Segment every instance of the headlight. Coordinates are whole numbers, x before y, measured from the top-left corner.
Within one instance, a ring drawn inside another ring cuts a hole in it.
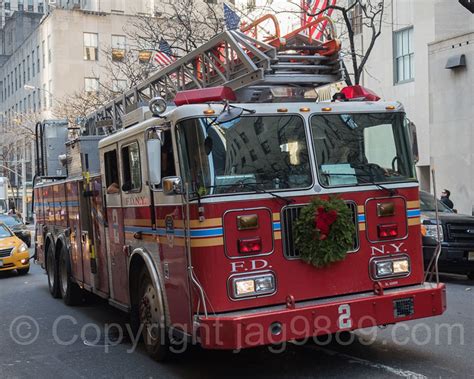
[[[402,257],[397,257],[386,259],[373,260],[371,263],[372,265],[372,275],[374,279],[380,279],[393,277],[404,276],[408,275],[410,272],[410,260],[408,256],[400,256]]]
[[[421,227],[422,234],[423,236],[432,238],[439,242],[442,242],[444,237],[442,225],[430,224],[422,224]],[[439,234],[440,240],[438,241],[438,232],[439,230]]]
[[[23,243],[23,245],[22,243],[18,249],[17,247],[17,251],[20,253],[27,252],[28,250],[28,249],[27,245]]]
[[[237,298],[256,296],[267,294],[275,293],[275,278],[273,274],[266,274],[262,275],[248,277],[236,277],[231,279],[232,287],[232,297]]]

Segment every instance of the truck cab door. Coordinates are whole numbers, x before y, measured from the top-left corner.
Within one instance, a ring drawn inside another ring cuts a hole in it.
[[[119,172],[119,156],[117,143],[104,148],[100,153],[103,190],[106,206],[107,229],[105,233],[107,240],[107,253],[108,255],[110,295],[111,299],[121,304],[129,304],[127,264],[127,257],[124,248],[123,213],[121,191],[121,182]]]
[[[156,176],[151,173],[160,168],[160,183],[150,184],[154,187],[153,198],[158,236],[157,240],[158,244],[159,260],[164,279],[164,286],[167,302],[167,307],[170,317],[171,323],[187,333],[192,333],[191,294],[188,272],[189,263],[187,257],[185,235],[185,206],[182,194],[163,194],[162,178],[177,176],[178,172],[178,164],[175,143],[170,130],[161,133],[161,145],[159,149],[159,156],[153,157],[150,153],[150,149],[146,149],[149,155],[147,161],[149,165],[156,165],[149,168],[150,177]]]

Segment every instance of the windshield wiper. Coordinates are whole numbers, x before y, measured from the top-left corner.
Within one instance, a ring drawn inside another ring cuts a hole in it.
[[[268,194],[278,199],[284,201],[288,205],[294,202],[294,200],[283,197],[271,191],[262,188],[258,188],[259,185],[263,185],[265,183],[251,183],[237,182],[239,183],[225,184],[206,186],[203,188],[207,189],[216,189],[226,187],[248,188],[252,190],[256,193]],[[199,199],[204,195],[197,192],[196,190]]]
[[[376,182],[375,181],[375,175],[372,173],[370,173],[362,168],[356,168],[364,171],[364,174],[355,174],[345,173],[321,173],[322,175],[327,176],[352,176],[360,180],[365,183],[374,185],[380,189],[385,191],[388,192],[389,196],[393,196],[398,192],[394,189],[391,189],[384,186]],[[367,176],[373,179],[366,179],[363,177],[368,177]],[[355,186],[359,185],[359,183],[354,183]]]

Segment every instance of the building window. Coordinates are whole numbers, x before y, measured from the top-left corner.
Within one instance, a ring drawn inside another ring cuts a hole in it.
[[[35,67],[35,52],[33,49],[32,54],[32,77],[34,77],[36,72]]]
[[[28,0],[28,10],[29,12],[33,12],[34,11],[33,0]]]
[[[26,63],[27,61],[27,80],[29,81],[31,79],[30,66],[30,57],[28,54],[27,58]]]
[[[23,86],[26,82],[26,64],[24,58],[22,62],[23,64]]]
[[[36,113],[36,91],[33,91],[32,97],[33,105],[33,112]]]
[[[23,1],[18,1],[18,11],[24,11],[24,6]]]
[[[48,35],[47,39],[48,49],[48,63],[51,63],[52,59],[51,42],[51,35]]]
[[[83,37],[84,39],[84,60],[90,60],[97,61],[98,59],[98,34],[94,33],[84,33]]]
[[[414,79],[414,60],[413,37],[413,27],[412,27],[395,32],[394,36],[395,66],[395,83],[400,83],[412,80]]]
[[[112,35],[111,45],[112,49],[112,60],[115,61],[123,61],[125,57],[126,45],[126,37],[121,35]]]
[[[17,74],[18,76],[17,72],[17,68],[15,68],[15,92],[18,88],[18,83]]]
[[[45,61],[46,63],[45,54],[45,42],[43,39],[42,44],[42,54],[43,70],[45,67]]]
[[[39,112],[41,109],[42,103],[40,90],[38,90],[37,93],[38,108]]]
[[[5,2],[4,5],[5,10],[9,10],[11,9],[10,4],[10,2]]]
[[[123,80],[117,79],[119,80],[113,80],[112,83],[112,90],[115,92],[121,93],[125,91],[127,88],[127,80]]]
[[[42,90],[43,96],[43,102],[46,110],[48,108],[48,104],[46,94],[47,94],[46,85],[47,84],[43,84],[43,92]]]
[[[349,17],[351,24],[352,30],[354,34],[358,34],[362,33],[362,9],[360,3],[358,2],[351,10],[349,13]],[[349,0],[349,6],[352,6],[355,0],[351,0],[350,2]]]
[[[138,57],[139,63],[144,64],[145,64],[149,63],[151,58],[152,52],[149,50],[140,50],[138,54]]]
[[[37,73],[40,73],[40,59],[39,44],[36,48],[37,62]]]
[[[84,89],[86,93],[98,93],[99,91],[99,79],[97,78],[93,78],[89,77],[84,79]]]
[[[44,13],[44,7],[43,3],[38,3],[38,13]]]
[[[141,176],[140,157],[138,144],[139,143],[135,142],[131,144],[126,146],[121,149],[122,160],[122,164],[123,184],[122,189],[127,192],[136,191],[140,191],[141,187]]]

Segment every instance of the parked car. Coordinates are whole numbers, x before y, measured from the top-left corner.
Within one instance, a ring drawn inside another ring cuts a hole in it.
[[[27,245],[21,240],[4,224],[0,222],[0,271],[7,271],[16,270],[20,275],[24,275],[28,273],[30,268],[29,253]]]
[[[29,249],[31,246],[31,232],[23,222],[19,216],[15,215],[8,215],[0,214],[0,221],[9,227],[14,233],[18,237],[24,242],[25,242]]]
[[[435,250],[438,240],[438,229],[442,248],[438,263],[439,263],[439,271],[451,273],[466,274],[469,278],[474,280],[474,217],[472,216],[456,213],[441,202],[428,192],[420,191],[420,201],[422,238],[424,259],[426,268]],[[435,213],[435,202],[438,202],[439,217],[440,225],[437,225]]]

